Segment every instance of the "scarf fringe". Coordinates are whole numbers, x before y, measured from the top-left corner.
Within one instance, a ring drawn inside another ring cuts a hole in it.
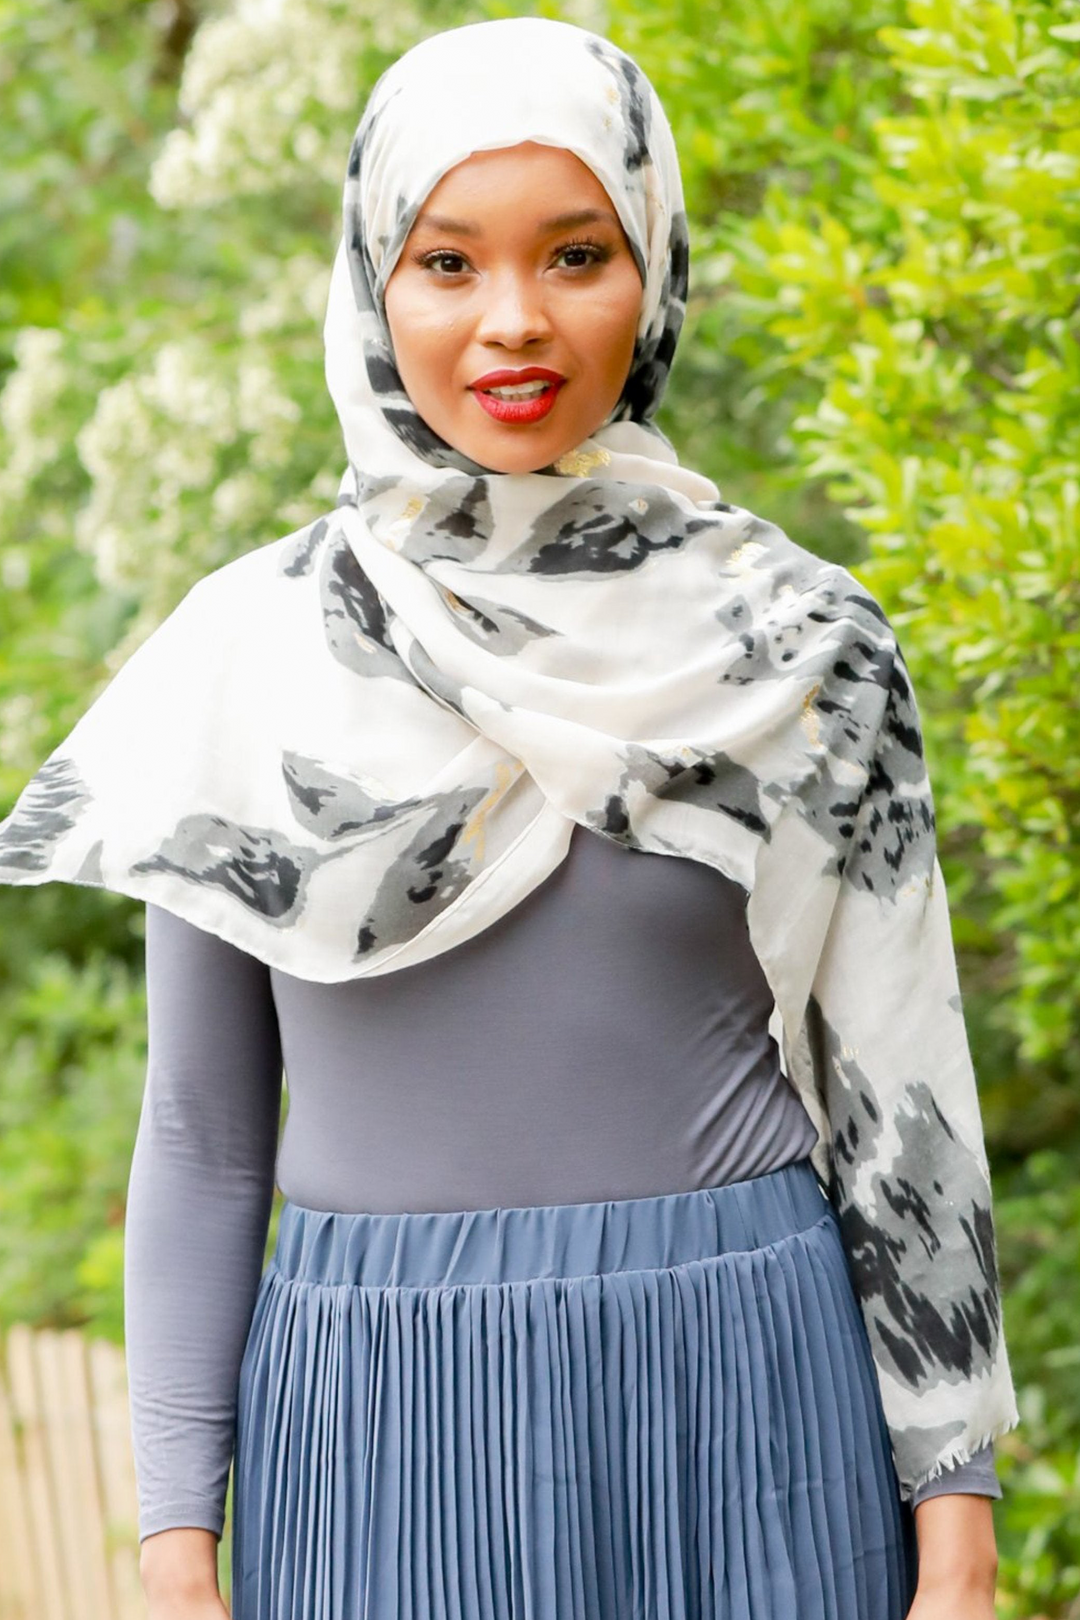
[[[903,1495],[909,1500],[924,1485],[940,1478],[946,1469],[951,1469],[971,1461],[976,1453],[1018,1426],[1021,1421],[1019,1413],[1014,1411],[1011,1416],[994,1425],[983,1435],[973,1442],[958,1441],[939,1458],[930,1470],[907,1488]]]

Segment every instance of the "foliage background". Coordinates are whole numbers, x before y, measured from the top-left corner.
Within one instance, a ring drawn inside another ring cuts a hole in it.
[[[323,383],[320,327],[347,149],[367,89],[386,62],[426,32],[487,15],[539,10],[606,31],[643,63],[671,114],[682,156],[694,247],[690,313],[662,422],[685,458],[712,474],[728,497],[778,521],[806,546],[852,565],[885,605],[900,633],[923,711],[992,1167],[1009,1347],[1025,1422],[999,1443],[1000,1617],[1080,1617],[1080,1061],[1075,1035],[1080,944],[1080,467],[1080,0],[725,0],[571,0],[545,7],[441,0],[234,0],[0,0],[0,814],[114,671],[201,574],[332,506],[341,459],[337,424]],[[141,906],[101,892],[49,885],[0,892],[0,1320],[78,1325],[121,1339],[124,1204],[146,1062]]]

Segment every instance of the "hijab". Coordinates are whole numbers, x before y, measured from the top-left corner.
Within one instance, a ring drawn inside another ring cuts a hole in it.
[[[654,423],[685,311],[689,243],[674,137],[653,89],[635,62],[604,39],[564,22],[518,17],[463,27],[423,40],[375,84],[351,148],[325,323],[326,374],[348,457],[335,510],[208,573],[134,653],[29,782],[0,828],[0,880],[19,885],[59,880],[105,888],[164,907],[287,973],[326,983],[392,972],[455,948],[516,906],[564,860],[575,822],[626,846],[711,865],[746,889],[749,935],[774,995],[785,1070],[820,1131],[813,1161],[835,1207],[872,1350],[904,1495],[1018,1422],[1003,1332],[988,1165],[962,1010],[916,703],[898,641],[882,609],[848,571],[809,552],[683,465]],[[534,474],[492,473],[438,437],[412,406],[397,369],[382,299],[416,212],[443,174],[470,154],[527,141],[569,149],[600,179],[622,224],[644,284],[633,359],[619,402],[591,438]]]

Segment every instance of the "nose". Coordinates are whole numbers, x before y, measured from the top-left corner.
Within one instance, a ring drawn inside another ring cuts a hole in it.
[[[534,275],[509,270],[488,277],[482,290],[481,310],[475,334],[481,343],[518,351],[530,344],[549,339],[553,331],[544,296],[544,290]]]

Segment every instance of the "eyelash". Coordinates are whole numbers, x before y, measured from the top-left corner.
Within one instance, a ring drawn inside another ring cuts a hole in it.
[[[602,264],[611,258],[612,250],[605,244],[585,238],[564,243],[555,253],[556,258],[567,253],[577,251],[588,251],[591,256],[587,264],[563,267],[572,270],[584,270],[592,264]],[[456,251],[443,249],[418,253],[414,255],[414,261],[423,268],[435,271],[438,260],[449,258],[460,260],[465,266],[468,262],[463,254]],[[443,272],[448,278],[462,274],[460,270]]]

